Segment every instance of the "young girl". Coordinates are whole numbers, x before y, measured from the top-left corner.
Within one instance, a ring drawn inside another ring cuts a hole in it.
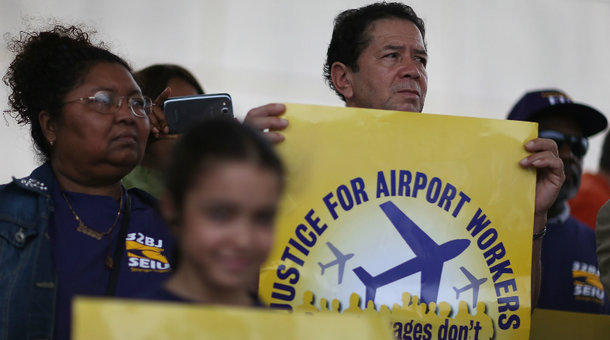
[[[145,297],[173,301],[185,301],[244,306],[259,305],[258,299],[252,293],[252,285],[257,279],[260,267],[270,251],[273,239],[274,220],[283,184],[283,168],[280,160],[263,137],[255,131],[232,120],[211,120],[196,126],[177,143],[166,177],[166,191],[161,200],[161,210],[175,236],[178,246],[177,268],[171,278],[158,289]]]

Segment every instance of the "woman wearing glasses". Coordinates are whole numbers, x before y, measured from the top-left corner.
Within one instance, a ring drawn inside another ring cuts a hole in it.
[[[125,190],[120,181],[141,161],[152,122],[157,122],[151,100],[142,95],[127,63],[101,46],[92,45],[87,34],[77,27],[57,26],[49,31],[23,34],[9,46],[16,55],[3,80],[11,89],[9,101],[15,119],[21,124],[29,124],[32,138],[44,163],[25,178],[0,186],[0,306],[0,338],[70,338],[71,299],[76,295],[134,296],[144,288],[155,285],[167,278],[172,268],[169,260],[172,244],[168,230],[154,207],[156,203],[152,197],[137,189]],[[168,94],[166,90],[157,100],[161,103]],[[152,133],[160,134],[159,128],[153,126]]]

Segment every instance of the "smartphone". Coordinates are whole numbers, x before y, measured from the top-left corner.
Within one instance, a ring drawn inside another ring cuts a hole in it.
[[[169,98],[164,103],[164,111],[171,134],[178,134],[186,132],[192,126],[196,123],[206,119],[218,117],[233,117],[232,101],[230,95],[225,93],[218,94],[208,94]]]

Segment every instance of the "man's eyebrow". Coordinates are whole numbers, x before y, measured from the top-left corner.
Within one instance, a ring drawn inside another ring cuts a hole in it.
[[[415,48],[414,53],[419,55],[423,55],[427,56],[427,51],[424,49],[416,49]]]
[[[393,50],[397,51],[404,50],[406,46],[402,45],[395,45],[389,44],[382,47],[382,50]],[[414,53],[419,55],[423,55],[427,56],[427,51],[424,49],[417,48],[413,50]]]
[[[403,45],[393,45],[389,44],[382,47],[382,50],[404,50],[405,48],[405,46]]]

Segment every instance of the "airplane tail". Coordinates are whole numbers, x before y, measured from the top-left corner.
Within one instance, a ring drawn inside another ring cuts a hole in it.
[[[455,290],[456,294],[456,299],[460,299],[459,298],[460,290],[459,292],[458,288],[454,287],[451,287]]]
[[[374,302],[376,291],[378,287],[378,283],[374,279],[365,269],[361,267],[356,267],[353,271],[363,284],[366,288],[366,292],[365,305],[370,300]]]
[[[323,275],[326,268],[326,266],[320,262],[318,262],[319,265],[321,269],[321,275]]]

